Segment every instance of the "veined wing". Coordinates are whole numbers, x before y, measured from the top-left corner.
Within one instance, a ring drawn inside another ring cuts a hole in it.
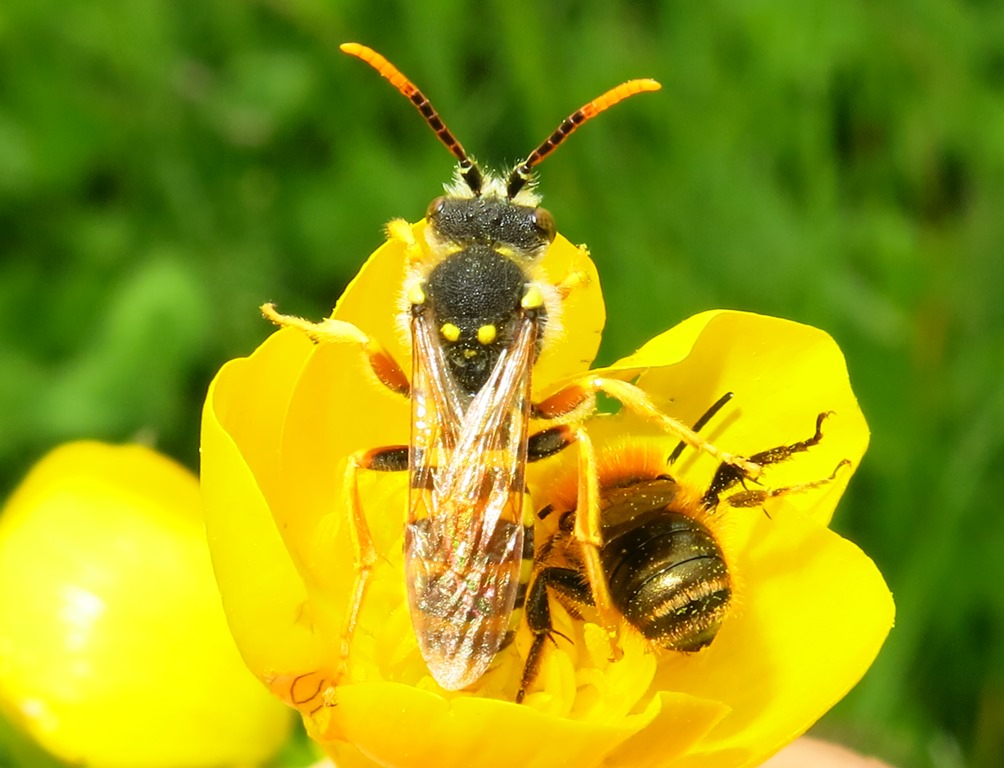
[[[435,680],[448,691],[467,687],[482,676],[503,642],[515,601],[523,552],[523,507],[527,436],[530,408],[530,378],[536,343],[536,323],[528,317],[521,321],[511,344],[501,353],[488,380],[464,411],[463,397],[450,376],[434,328],[420,315],[413,320],[412,430],[410,511],[405,543],[406,576],[412,620],[423,656]]]

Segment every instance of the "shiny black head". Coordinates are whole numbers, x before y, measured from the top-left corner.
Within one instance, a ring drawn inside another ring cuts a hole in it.
[[[457,197],[441,196],[432,201],[425,216],[437,238],[445,243],[456,246],[482,244],[495,248],[502,248],[515,257],[535,257],[553,241],[556,235],[556,226],[552,215],[546,209],[515,204],[510,200],[495,196]]]

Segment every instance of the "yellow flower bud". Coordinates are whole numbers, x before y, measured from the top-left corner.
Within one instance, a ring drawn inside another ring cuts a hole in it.
[[[289,717],[245,669],[226,626],[205,540],[197,478],[147,448],[83,442],[61,446],[42,460],[11,497],[0,520],[0,704],[8,717],[59,758],[95,768],[177,768],[252,764],[270,757],[288,733]]]

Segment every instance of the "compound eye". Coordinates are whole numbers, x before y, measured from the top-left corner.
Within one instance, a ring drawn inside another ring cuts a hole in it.
[[[441,196],[432,200],[429,205],[426,212],[426,219],[431,220],[435,219],[443,210],[446,204],[446,196]]]
[[[556,235],[556,224],[553,215],[546,209],[538,207],[534,211],[532,215],[534,225],[540,234],[549,242],[553,241]]]

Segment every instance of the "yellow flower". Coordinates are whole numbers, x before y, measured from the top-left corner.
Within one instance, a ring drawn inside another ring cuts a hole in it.
[[[46,749],[63,760],[96,768],[174,768],[245,765],[265,760],[278,749],[289,731],[289,714],[265,693],[242,665],[221,611],[205,539],[197,479],[192,474],[146,448],[83,442],[64,445],[42,459],[10,498],[0,522],[0,707]]]
[[[728,556],[739,598],[713,644],[698,654],[655,652],[630,631],[621,633],[623,658],[614,663],[605,632],[556,610],[561,637],[547,648],[543,667],[524,705],[512,703],[529,637],[523,632],[473,690],[445,693],[431,680],[418,651],[405,602],[402,550],[408,479],[397,473],[362,472],[359,495],[380,556],[363,604],[346,675],[328,690],[338,657],[339,632],[355,574],[341,491],[346,457],[358,450],[409,442],[409,404],[376,381],[357,345],[314,344],[293,329],[276,332],[250,357],[229,362],[215,378],[204,411],[202,476],[211,549],[231,629],[249,666],[275,694],[301,711],[309,731],[342,766],[471,766],[744,766],[757,764],[803,731],[855,684],[874,658],[892,623],[892,598],[869,558],[825,527],[853,469],[834,470],[844,460],[857,467],[869,434],[851,390],[840,351],[826,333],[791,322],[735,312],[708,312],[655,338],[636,353],[597,374],[637,381],[664,411],[690,424],[726,391],[736,397],[704,432],[721,449],[746,455],[811,437],[817,414],[832,411],[818,446],[768,470],[764,481],[773,489],[835,477],[816,489],[770,499],[760,508],[727,509],[716,531]],[[534,397],[544,396],[585,371],[596,352],[604,310],[592,263],[585,252],[558,238],[544,259],[548,277],[555,282],[576,271],[592,278],[572,291],[564,307],[564,339],[544,349],[534,372]],[[403,363],[408,353],[395,320],[405,247],[391,240],[374,254],[337,305],[333,316],[354,324],[381,342]],[[591,421],[589,431],[600,453],[620,451],[625,438],[671,449],[676,442],[624,411]],[[574,449],[532,466],[527,476],[536,506],[547,503],[575,464]],[[690,450],[673,467],[674,477],[703,490],[716,469],[713,461]]]

